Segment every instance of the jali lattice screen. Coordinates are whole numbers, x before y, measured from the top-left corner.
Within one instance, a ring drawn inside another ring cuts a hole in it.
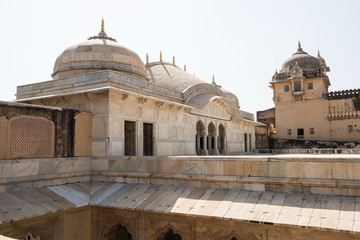
[[[54,126],[53,122],[49,120],[42,117],[22,116],[18,116],[20,117],[15,117],[10,120],[9,129],[9,155],[11,159],[18,158],[29,158],[54,157]]]

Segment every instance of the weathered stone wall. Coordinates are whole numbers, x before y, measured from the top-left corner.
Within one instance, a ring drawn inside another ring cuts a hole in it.
[[[33,105],[7,102],[0,102],[0,159],[36,158],[39,157],[59,157],[74,156],[75,116],[77,112],[73,110],[38,106]],[[19,153],[20,149],[24,151]],[[18,124],[15,120],[18,120]]]
[[[72,209],[58,212],[42,216],[4,224],[0,224],[0,237],[4,236],[16,239],[24,239],[24,236],[29,233],[36,238],[43,240],[107,240],[130,239],[153,240],[164,239],[164,235],[171,231],[183,240],[260,240],[282,240],[293,239],[302,240],[313,239],[326,240],[345,239],[352,240],[359,239],[359,233],[321,229],[317,227],[309,228],[304,228],[293,225],[286,224],[278,225],[272,225],[260,222],[239,221],[232,221],[220,219],[195,216],[190,215],[186,216],[181,216],[168,213],[159,213],[153,212],[135,211],[98,207],[85,207],[78,209]],[[119,230],[120,225],[126,231],[127,237],[120,234],[109,234],[109,232]]]
[[[127,232],[132,235],[132,239],[152,240],[165,239],[164,236],[170,229],[175,234],[179,234],[182,240],[260,240],[276,240],[295,239],[299,240],[316,239],[322,240],[339,239],[345,239],[354,240],[360,237],[360,235],[355,233],[328,231],[324,229],[314,228],[304,228],[288,225],[268,225],[260,222],[226,221],[221,218],[217,219],[189,215],[187,216],[182,216],[170,214],[156,213],[152,213],[140,211],[130,211],[96,207],[92,208],[91,239],[102,240],[104,239],[115,240],[115,238],[105,238],[109,228],[120,226],[126,227]],[[181,239],[179,238],[167,238],[170,239]],[[131,238],[122,238],[126,240]]]
[[[209,123],[214,123],[216,133],[218,134],[220,123],[225,127],[225,154],[235,154],[244,152],[244,133],[253,136],[248,139],[248,145],[252,152],[255,148],[255,133],[254,122],[245,120],[234,120],[231,115],[231,111],[227,108],[225,103],[211,101],[202,109],[192,108],[186,105],[163,101],[154,98],[112,89],[106,89],[97,91],[71,95],[67,96],[49,98],[45,101],[40,99],[36,100],[23,100],[29,103],[75,109],[84,112],[90,112],[93,114],[92,123],[92,156],[124,156],[124,140],[124,121],[131,121],[136,123],[136,140],[135,147],[137,156],[143,156],[143,124],[148,123],[153,124],[153,155],[157,156],[168,155],[196,155],[196,124],[199,120],[203,122],[207,135]]]

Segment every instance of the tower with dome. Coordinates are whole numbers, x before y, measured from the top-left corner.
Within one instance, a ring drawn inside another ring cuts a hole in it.
[[[273,99],[275,106],[275,119],[273,133],[271,137],[275,141],[275,149],[281,145],[276,145],[278,141],[284,143],[284,140],[297,141],[301,144],[305,141],[314,141],[313,147],[318,147],[320,142],[326,142],[328,147],[334,144],[346,144],[350,142],[358,143],[360,139],[360,104],[359,89],[354,89],[329,92],[330,80],[327,74],[330,70],[324,58],[320,56],[319,50],[316,58],[303,50],[299,41],[297,51],[283,63],[281,70],[275,72],[270,83],[270,87],[273,91]],[[283,143],[282,147],[287,147]]]

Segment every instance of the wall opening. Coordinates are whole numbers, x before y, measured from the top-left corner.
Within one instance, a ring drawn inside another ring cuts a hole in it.
[[[211,122],[208,126],[208,138],[207,145],[208,153],[214,155],[216,154],[215,143],[216,130],[215,125]]]
[[[296,81],[295,83],[294,81],[294,92],[298,92],[302,91],[301,81],[300,83],[300,81]]]
[[[222,123],[221,125],[220,123],[219,128],[218,145],[218,150],[219,154],[224,154],[225,152],[225,129]]]
[[[143,155],[146,156],[153,156],[153,124],[149,123],[144,123],[143,126]]]
[[[250,133],[249,135],[249,152],[253,151],[252,150],[252,144],[251,137],[252,137]]]
[[[304,129],[303,128],[299,128],[298,130],[297,128],[297,138],[299,139],[303,139],[304,137]]]
[[[182,239],[181,235],[174,233],[175,232],[171,229],[166,232],[166,233],[159,237],[158,238],[157,240],[182,240]]]
[[[196,125],[196,134],[195,138],[196,146],[196,154],[199,155],[205,154],[204,153],[204,139],[205,135],[204,128],[205,130],[204,125],[201,120],[199,120]]]
[[[103,235],[102,239],[111,240],[131,240],[133,239],[132,234],[129,233],[127,228],[124,226],[120,225],[116,225],[112,227],[108,229],[107,228],[103,234]]]
[[[136,154],[136,122],[132,121],[125,121],[124,128],[124,142],[125,140],[124,149],[125,156],[135,156]]]
[[[247,152],[248,150],[247,139],[247,135],[245,132],[244,137],[244,152]]]

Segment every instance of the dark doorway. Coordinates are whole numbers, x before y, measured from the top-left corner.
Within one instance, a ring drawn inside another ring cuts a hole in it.
[[[247,142],[247,135],[245,132],[244,137],[244,152],[247,152],[248,151]]]
[[[299,139],[303,139],[304,137],[304,129],[297,129],[297,138]]]
[[[146,156],[152,156],[153,154],[153,124],[149,123],[144,123],[143,126],[143,155]]]
[[[136,154],[136,123],[132,121],[125,121],[124,127],[124,131],[125,149],[124,148],[125,156],[135,156]]]
[[[204,129],[204,124],[199,120],[196,125],[196,141],[195,139],[196,145],[196,151],[197,155],[202,155],[204,151],[204,134],[205,136]]]
[[[114,226],[108,229],[104,230],[103,238],[101,239],[114,240],[132,240],[132,236],[128,231],[126,227],[119,225],[118,226]]]
[[[249,152],[253,151],[252,150],[251,143],[252,145],[251,138],[251,134],[249,134]]]
[[[219,126],[218,146],[218,150],[219,154],[223,154],[224,153],[225,145],[225,129],[223,125],[221,123]]]
[[[182,238],[179,234],[173,233],[175,232],[171,229],[169,230],[162,236],[158,237],[158,240],[182,240]]]

